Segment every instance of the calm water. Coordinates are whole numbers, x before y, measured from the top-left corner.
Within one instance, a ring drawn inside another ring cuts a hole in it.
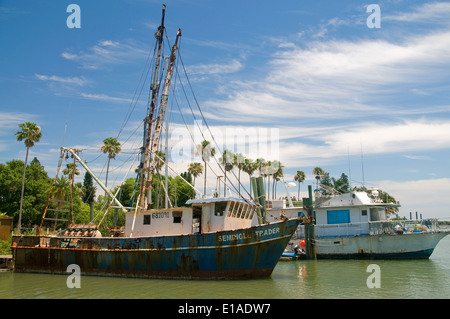
[[[250,298],[254,299],[323,298],[395,298],[399,299],[414,298],[450,298],[450,234],[440,242],[429,260],[397,261],[344,261],[324,260],[279,262],[270,279],[239,281],[202,281],[156,280],[81,276],[81,288],[68,288],[66,284],[67,276],[61,275],[25,274],[7,272],[0,272],[0,298],[95,298],[99,299],[122,298],[132,298],[195,299],[199,298],[212,299],[233,299]],[[380,288],[368,288],[366,282],[371,273],[366,270],[370,264],[377,264],[380,268]]]

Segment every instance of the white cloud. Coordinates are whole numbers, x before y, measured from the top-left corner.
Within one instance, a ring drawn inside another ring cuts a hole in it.
[[[376,186],[380,187],[385,191],[392,195],[401,205],[399,216],[404,216],[409,218],[409,213],[413,212],[413,218],[415,218],[415,212],[422,214],[424,218],[441,217],[450,217],[450,210],[447,205],[442,205],[450,192],[450,178],[435,178],[437,179],[405,181],[401,182],[387,180],[376,182]]]
[[[47,75],[35,74],[36,78],[43,81],[47,81],[65,84],[71,84],[79,86],[83,86],[87,84],[89,82],[83,77],[62,77],[54,75]]]
[[[289,119],[294,118],[328,118],[332,117],[345,118],[364,115],[381,114],[392,110],[392,104],[381,104],[383,97],[392,94],[408,94],[413,89],[420,90],[422,86],[440,82],[449,75],[447,71],[450,64],[450,31],[443,31],[422,36],[418,35],[406,38],[402,42],[394,43],[383,40],[368,40],[350,41],[346,40],[318,41],[312,43],[306,48],[292,47],[280,49],[269,64],[270,69],[266,77],[258,81],[234,82],[229,84],[228,92],[232,92],[227,100],[205,102],[217,110],[216,116],[222,118],[237,118],[263,121],[269,118]]]
[[[83,68],[92,69],[96,69],[103,65],[109,64],[128,63],[135,59],[144,57],[148,55],[148,51],[144,49],[149,47],[132,40],[127,40],[123,42],[108,40],[101,40],[95,45],[89,48],[85,51],[81,51],[77,53],[72,52],[69,50],[62,53],[63,58],[80,63]]]
[[[13,137],[15,132],[19,131],[20,129],[17,125],[29,121],[35,121],[36,117],[34,114],[19,112],[8,112],[0,111],[0,136],[6,136],[7,140],[0,139],[0,150],[4,150],[9,149],[11,145],[10,146],[11,137]]]
[[[416,7],[414,11],[410,12],[402,12],[395,15],[383,15],[381,19],[388,21],[414,22],[437,23],[441,22],[445,23],[449,23],[450,6],[450,2],[435,2],[431,3],[426,3],[419,7]]]
[[[204,64],[200,65],[190,66],[188,70],[189,74],[196,75],[226,74],[236,72],[242,69],[243,66],[241,62],[235,59],[227,63],[219,64]]]
[[[84,98],[93,100],[104,101],[119,103],[130,103],[131,101],[130,99],[118,97],[114,97],[103,94],[95,94],[81,93],[80,95]]]

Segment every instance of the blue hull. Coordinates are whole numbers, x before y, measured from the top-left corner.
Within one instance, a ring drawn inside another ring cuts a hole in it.
[[[299,220],[293,219],[286,221],[239,230],[190,235],[149,237],[127,238],[84,238],[29,236],[14,236],[13,241],[14,270],[18,272],[34,272],[67,274],[67,267],[72,264],[79,265],[82,274],[91,275],[154,278],[209,279],[258,278],[270,276],[283,251],[297,227]]]

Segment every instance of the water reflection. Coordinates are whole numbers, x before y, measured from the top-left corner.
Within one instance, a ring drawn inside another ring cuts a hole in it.
[[[0,272],[0,298],[98,298],[130,298],[193,299],[197,298],[218,299],[238,299],[245,298],[268,299],[351,298],[450,298],[450,235],[442,240],[429,260],[407,260],[403,261],[385,260],[350,260],[284,261],[277,264],[271,278],[259,280],[215,281],[163,280],[136,279],[82,276],[81,281],[81,288],[68,288],[66,284],[67,275],[24,274],[7,272]],[[366,282],[371,273],[367,271],[367,267],[375,262],[380,268],[380,288],[368,288]]]

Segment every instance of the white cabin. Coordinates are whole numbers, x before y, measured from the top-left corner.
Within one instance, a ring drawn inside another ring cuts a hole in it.
[[[376,197],[371,197],[365,192],[352,192],[330,197],[319,197],[315,199],[314,215],[315,232],[316,237],[343,236],[366,235],[370,234],[370,227],[369,222],[383,221],[387,219],[386,207],[400,207],[396,203],[388,204],[384,203]],[[282,212],[289,218],[305,216],[306,212],[302,207],[287,207],[284,205],[276,204],[267,213],[269,221],[274,220],[279,217]]]
[[[125,214],[125,227],[124,236],[129,237],[153,236],[182,235],[213,232],[245,228],[252,227],[252,221],[257,218],[257,210],[260,208],[254,203],[240,199],[231,197],[224,198],[195,199],[187,201],[187,204],[192,204],[192,207],[182,207],[163,209],[142,210],[137,212],[131,211]]]

